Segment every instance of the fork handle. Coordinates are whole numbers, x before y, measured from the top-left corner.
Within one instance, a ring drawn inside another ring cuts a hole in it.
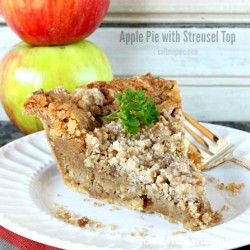
[[[230,161],[234,162],[236,164],[244,167],[248,170],[250,171],[250,162],[244,159],[240,159],[233,157],[235,158],[230,159]]]

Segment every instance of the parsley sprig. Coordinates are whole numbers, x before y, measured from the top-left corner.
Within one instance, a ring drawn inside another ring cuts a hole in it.
[[[119,93],[115,93],[115,98],[119,101],[120,105],[119,109],[112,113],[108,115],[103,117],[109,119],[120,119],[122,124],[124,128],[128,133],[133,135],[137,134],[141,125],[145,125],[148,126],[153,123],[157,121],[159,116],[159,113],[154,102],[151,98],[146,97],[145,93],[141,90],[137,90],[135,91],[130,88],[128,88],[124,94]]]

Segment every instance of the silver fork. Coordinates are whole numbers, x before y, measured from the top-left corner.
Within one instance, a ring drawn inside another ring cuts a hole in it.
[[[199,131],[208,139],[213,143],[209,143],[188,126],[184,123],[185,130],[192,136],[195,141],[194,143],[190,141],[190,142],[196,149],[201,155],[203,159],[203,164],[207,167],[203,170],[209,170],[219,166],[225,163],[230,161],[249,170],[250,170],[250,162],[244,159],[240,159],[236,158],[233,154],[235,148],[234,145],[228,142],[219,136],[217,136],[190,116],[184,112],[185,119],[191,124]]]

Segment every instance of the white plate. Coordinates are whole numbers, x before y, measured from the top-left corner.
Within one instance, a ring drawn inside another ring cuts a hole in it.
[[[110,211],[113,206],[109,204],[99,207],[94,206],[95,199],[84,201],[85,195],[73,192],[63,185],[62,180],[56,168],[56,164],[49,148],[43,131],[19,139],[5,146],[0,149],[0,219],[1,225],[18,234],[39,242],[65,249],[91,249],[101,248],[126,249],[188,249],[230,249],[250,244],[250,171],[230,163],[206,173],[207,178],[214,177],[225,183],[233,182],[246,184],[238,196],[233,196],[226,191],[219,191],[212,182],[207,182],[207,195],[214,209],[219,209],[224,205],[228,206],[229,210],[223,212],[223,219],[220,225],[201,231],[193,232],[185,230],[179,225],[170,223],[166,220],[154,214],[146,214],[120,207],[120,210]],[[235,154],[250,160],[250,134],[245,132],[215,125],[207,124],[209,128],[237,146]],[[85,228],[81,228],[65,223],[54,216],[55,203],[59,204],[81,216],[87,216],[92,219],[102,222],[105,226],[94,231]],[[148,228],[147,236],[131,236],[131,233]],[[117,229],[111,230],[108,224],[117,224]],[[174,234],[178,231],[187,232],[184,234]]]

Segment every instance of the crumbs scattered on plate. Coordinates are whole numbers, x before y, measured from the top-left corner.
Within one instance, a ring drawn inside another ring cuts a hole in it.
[[[117,206],[113,206],[108,210],[111,211],[119,210],[121,209]]]
[[[100,207],[105,206],[105,203],[95,202],[93,202],[93,205],[96,207]]]
[[[115,224],[110,224],[108,225],[110,230],[114,230],[117,229],[117,225]]]
[[[67,223],[75,226],[82,227],[95,231],[96,229],[105,227],[105,226],[102,222],[88,218],[87,216],[83,216],[81,217],[76,215],[76,213],[67,209],[63,206],[56,203],[52,203],[55,207],[55,217]],[[115,224],[108,224],[108,228],[113,231],[117,229],[117,225]]]
[[[141,215],[140,214],[137,218],[140,220],[144,220],[144,217]]]
[[[221,209],[220,210],[219,209],[220,213],[224,211],[228,211],[229,209],[230,208],[226,205],[223,205]]]
[[[130,233],[131,236],[147,236],[148,233],[148,229],[147,228],[137,229],[136,227],[135,231]]]
[[[234,182],[233,182],[226,184],[222,183],[220,180],[213,177],[212,177],[207,180],[210,182],[216,184],[217,188],[220,190],[225,190],[230,192],[230,194],[234,195],[234,196],[239,194],[240,190],[244,188],[245,186],[245,184],[243,183],[237,184]]]
[[[90,200],[90,198],[86,197],[82,200],[85,202],[89,202]]]
[[[173,237],[175,235],[186,234],[186,232],[184,231],[176,231],[172,233]]]
[[[75,212],[71,211],[70,211],[63,206],[61,205],[55,204],[56,207],[55,212],[55,216],[65,222],[76,226],[83,227],[87,228],[91,230],[95,230],[95,229],[104,227],[104,225],[99,221],[94,220],[90,219],[86,216],[81,217],[77,216]]]

